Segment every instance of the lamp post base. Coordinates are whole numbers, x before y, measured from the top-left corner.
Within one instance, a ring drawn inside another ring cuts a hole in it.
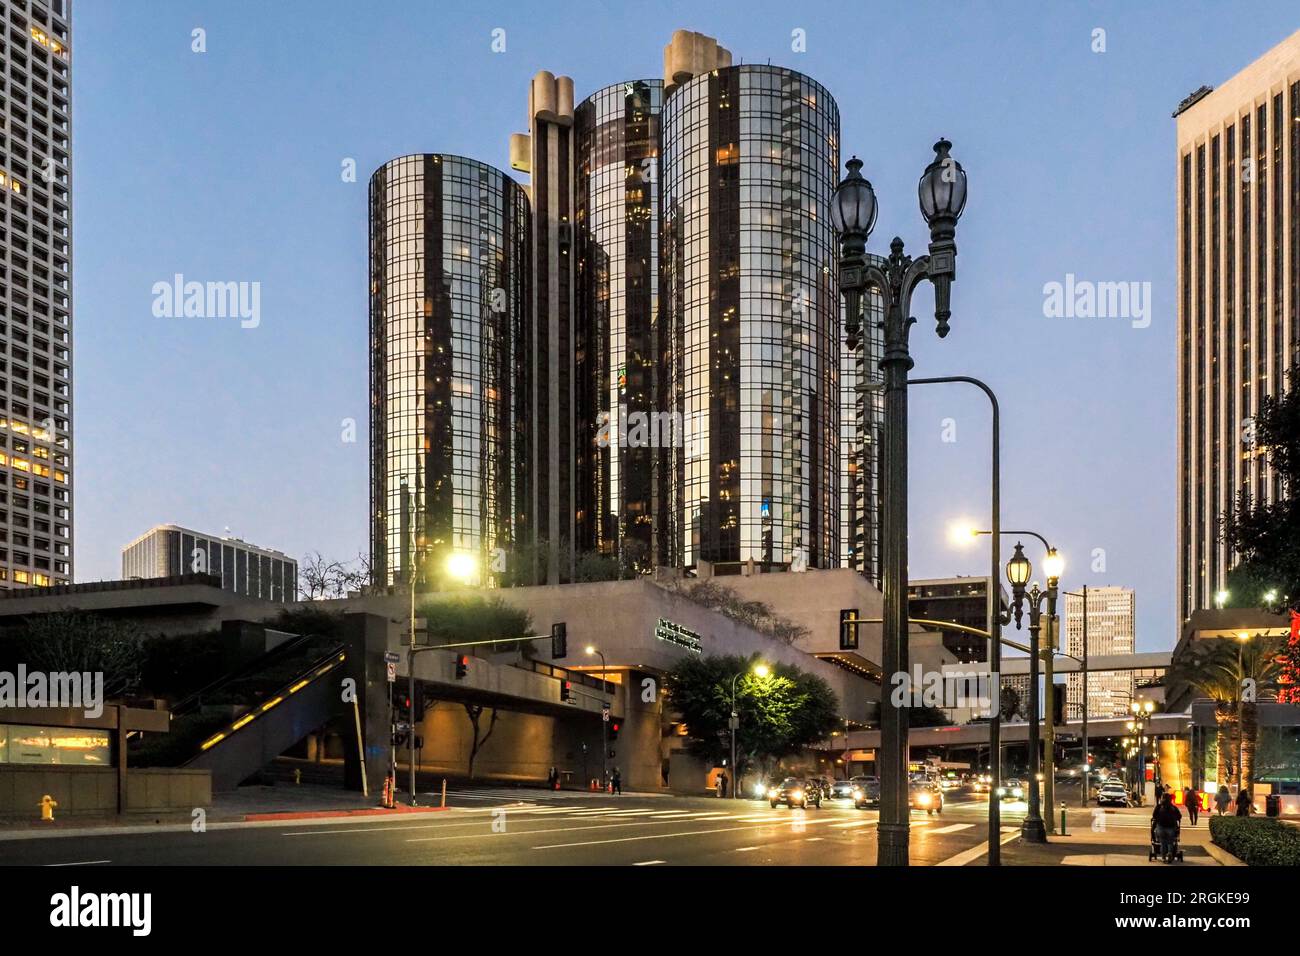
[[[1038,843],[1047,843],[1047,836],[1045,826],[1042,818],[1027,818],[1022,822],[1021,833],[1021,842]]]
[[[878,829],[878,853],[877,866],[889,866],[904,867],[909,866],[909,823],[901,824],[879,824]]]

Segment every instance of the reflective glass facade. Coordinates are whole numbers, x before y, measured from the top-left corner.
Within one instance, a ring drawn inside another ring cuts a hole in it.
[[[649,571],[652,554],[654,475],[654,449],[624,426],[654,411],[656,317],[658,306],[658,205],[661,81],[643,80],[607,86],[581,103],[575,111],[579,338],[577,385],[582,426],[578,467],[579,527],[587,534],[579,549],[620,556],[626,563]]]
[[[424,583],[435,586],[449,574],[452,554],[459,556],[457,580],[485,584],[521,530],[527,420],[524,389],[520,387],[528,288],[527,275],[530,217],[526,192],[503,172],[472,160],[450,155],[422,154],[395,158],[375,172],[370,182],[371,490],[373,580],[380,586],[408,581],[414,559]],[[413,507],[403,515],[403,478]]]
[[[839,113],[825,88],[797,72],[772,66],[744,65],[704,73],[676,87],[664,103],[661,212],[660,409],[680,415],[689,434],[682,446],[665,449],[659,561],[687,567],[701,561],[807,562],[810,567],[836,567],[840,551],[840,379],[839,310],[834,233],[826,211],[839,174]]]

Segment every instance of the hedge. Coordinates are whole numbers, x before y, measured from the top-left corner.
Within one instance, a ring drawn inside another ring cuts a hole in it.
[[[1300,828],[1286,824],[1275,818],[1255,817],[1216,816],[1210,818],[1210,831],[1213,842],[1248,865],[1255,866],[1281,865],[1286,866],[1300,866]]]

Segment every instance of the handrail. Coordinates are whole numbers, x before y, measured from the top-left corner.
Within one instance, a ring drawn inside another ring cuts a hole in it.
[[[264,715],[286,699],[321,677],[342,665],[346,658],[343,644],[339,644],[326,654],[319,658],[292,680],[284,685],[254,709],[238,718],[199,745],[199,754],[205,752],[248,724]]]

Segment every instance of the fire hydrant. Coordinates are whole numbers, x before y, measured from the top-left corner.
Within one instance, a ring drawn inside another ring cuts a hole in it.
[[[296,768],[295,767],[294,774],[295,785],[301,785],[301,780],[302,775],[300,769]]]
[[[54,818],[53,809],[59,805],[50,795],[46,794],[42,798],[40,805],[41,813],[41,820],[44,822],[54,822]]]

